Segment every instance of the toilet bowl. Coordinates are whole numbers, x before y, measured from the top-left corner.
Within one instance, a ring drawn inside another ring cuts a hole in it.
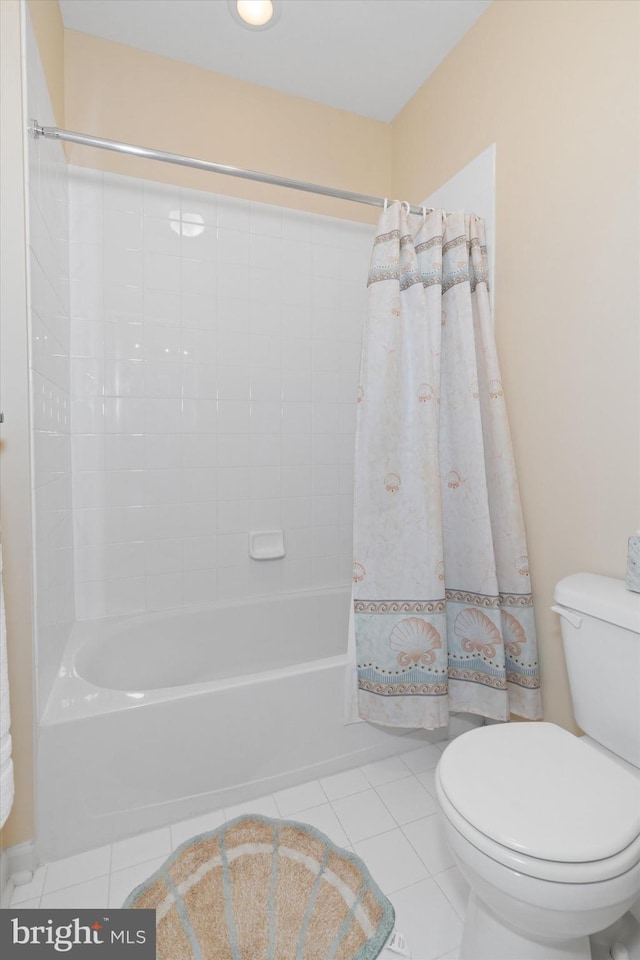
[[[584,573],[567,577],[556,585],[554,610],[560,615],[562,638],[576,720],[586,735],[580,738],[551,723],[510,723],[486,726],[464,734],[445,749],[436,771],[436,794],[445,837],[471,890],[459,960],[592,960],[588,936],[616,924],[630,907],[636,913],[640,894],[640,594],[630,593],[621,580]]]
[[[589,935],[617,921],[635,901],[640,891],[640,782],[633,774],[553,723],[495,725],[468,732],[445,749],[436,772],[436,791],[445,837],[472,890],[461,953],[462,960],[590,960]]]

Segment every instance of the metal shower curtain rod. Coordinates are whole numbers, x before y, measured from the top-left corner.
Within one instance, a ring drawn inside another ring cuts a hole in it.
[[[388,201],[383,198],[371,196],[244,169],[125,143],[82,134],[53,127],[43,126],[34,120],[28,124],[29,132],[36,138],[41,136],[50,139],[64,141],[92,147],[202,170],[306,192],[384,208]],[[409,205],[410,213],[423,214],[426,208],[419,206]]]

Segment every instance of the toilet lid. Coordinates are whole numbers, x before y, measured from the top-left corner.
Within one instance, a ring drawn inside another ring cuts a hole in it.
[[[640,779],[560,727],[550,723],[508,723],[479,728],[462,735],[447,747],[439,763],[440,783],[449,801],[474,828],[503,846],[535,858],[567,862],[587,862],[612,857],[626,847],[640,835]]]

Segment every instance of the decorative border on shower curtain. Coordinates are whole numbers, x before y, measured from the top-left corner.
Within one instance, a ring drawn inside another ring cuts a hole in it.
[[[370,681],[359,677],[358,682],[359,689],[367,692],[385,696],[402,696],[419,694],[433,696],[447,696],[448,692],[448,682],[436,683],[420,683],[416,682],[404,683],[383,683]]]
[[[401,600],[354,600],[354,613],[367,613],[382,614],[411,612],[416,613],[443,613],[446,608],[446,601],[442,599],[425,601]]]
[[[487,608],[493,608],[498,609],[503,606],[520,607],[529,607],[533,606],[533,599],[530,593],[525,594],[503,593],[496,595],[485,595],[464,590],[452,589],[446,589],[445,594],[446,600],[452,602],[459,602]]]

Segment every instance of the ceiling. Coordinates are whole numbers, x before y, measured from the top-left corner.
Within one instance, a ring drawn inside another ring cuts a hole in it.
[[[381,121],[391,121],[486,8],[492,0],[282,0],[282,13],[278,22],[269,30],[253,31],[243,28],[232,17],[226,0],[59,0],[65,27],[124,44]]]

